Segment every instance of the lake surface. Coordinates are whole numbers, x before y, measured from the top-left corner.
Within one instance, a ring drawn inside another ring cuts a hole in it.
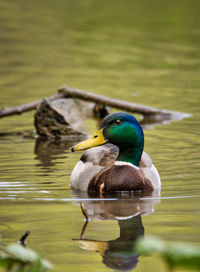
[[[156,235],[168,241],[185,241],[196,245],[200,245],[200,116],[200,22],[199,18],[200,2],[195,0],[153,1],[99,1],[95,0],[77,1],[60,0],[56,1],[27,1],[1,0],[0,8],[0,105],[10,107],[34,101],[55,94],[59,86],[65,84],[73,87],[127,101],[190,114],[188,118],[156,126],[150,129],[145,128],[145,150],[152,158],[160,174],[162,182],[161,197],[144,196],[140,197],[118,196],[102,199],[90,199],[86,196],[71,192],[69,188],[69,180],[70,174],[81,153],[70,153],[71,142],[61,145],[49,144],[39,145],[34,138],[24,137],[25,131],[33,130],[34,112],[6,118],[0,119],[0,232],[5,243],[16,242],[27,229],[32,232],[28,240],[28,246],[39,251],[53,263],[56,271],[112,271],[109,269],[135,268],[135,271],[169,271],[159,256],[143,257],[132,256],[131,252],[135,239],[141,235]],[[88,134],[96,129],[96,122],[88,119],[86,130]],[[81,208],[86,209],[91,220],[86,226]],[[23,136],[19,134],[13,132],[22,132]]]

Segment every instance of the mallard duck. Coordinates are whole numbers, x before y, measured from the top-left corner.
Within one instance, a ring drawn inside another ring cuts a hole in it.
[[[103,120],[98,131],[93,134],[90,138],[78,144],[72,148],[72,152],[80,150],[86,150],[72,171],[70,183],[71,188],[83,191],[98,193],[124,191],[153,191],[161,189],[161,183],[159,174],[150,157],[143,151],[144,145],[144,137],[142,128],[134,116],[123,112],[119,112],[117,113],[110,114],[103,119]]]

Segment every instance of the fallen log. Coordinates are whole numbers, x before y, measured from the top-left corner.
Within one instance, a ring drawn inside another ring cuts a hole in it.
[[[0,111],[0,118],[1,118],[13,115],[18,115],[24,112],[30,111],[35,109],[42,103],[43,99],[29,103],[21,105],[11,108],[4,108],[1,110]],[[51,101],[65,97],[64,96],[64,94],[60,93],[57,94],[52,96],[51,96],[47,98],[50,102]]]
[[[38,107],[36,112],[34,116],[34,123],[36,130],[37,134],[42,137],[49,138],[60,138],[68,136],[72,140],[74,136],[75,138],[79,137],[86,137],[86,134],[83,133],[84,128],[83,127],[83,113],[80,106],[78,107],[73,99],[65,100],[67,99],[58,99],[54,101],[49,102],[48,100],[44,99],[42,103]]]
[[[49,101],[53,101],[62,98],[77,98],[83,100],[97,103],[98,105],[109,106],[121,110],[127,111],[129,112],[142,114],[143,116],[154,119],[165,120],[180,119],[175,115],[180,114],[172,111],[167,110],[163,110],[151,107],[124,101],[119,100],[100,95],[95,94],[88,92],[76,89],[67,86],[63,86],[58,89],[58,94],[45,98]],[[0,111],[0,118],[13,115],[18,114],[32,110],[36,108],[41,104],[43,100],[39,100],[34,102],[22,105],[12,108],[5,108]]]
[[[109,106],[117,109],[124,110],[130,112],[142,114],[144,116],[148,115],[150,117],[151,115],[153,119],[156,115],[159,116],[159,119],[171,119],[171,118],[174,113],[173,111],[163,110],[151,107],[133,103],[129,102],[122,101],[117,99],[109,98],[105,96],[95,94],[76,89],[66,86],[61,86],[58,91],[63,94],[66,96],[64,97],[78,98],[87,101],[89,101],[104,105],[105,106]]]

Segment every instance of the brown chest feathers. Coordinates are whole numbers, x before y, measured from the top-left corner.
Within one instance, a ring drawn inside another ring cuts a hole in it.
[[[151,191],[154,189],[150,180],[144,176],[142,170],[132,167],[128,165],[115,165],[115,163],[112,167],[100,174],[95,175],[90,182],[88,188],[88,192],[94,192],[98,193],[103,192],[129,191]]]

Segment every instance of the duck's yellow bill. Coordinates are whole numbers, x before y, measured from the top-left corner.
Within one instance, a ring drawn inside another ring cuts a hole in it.
[[[93,147],[101,145],[106,143],[107,141],[104,137],[102,132],[102,128],[101,130],[96,131],[91,137],[84,141],[78,144],[72,148],[72,152],[82,150],[88,149]]]

